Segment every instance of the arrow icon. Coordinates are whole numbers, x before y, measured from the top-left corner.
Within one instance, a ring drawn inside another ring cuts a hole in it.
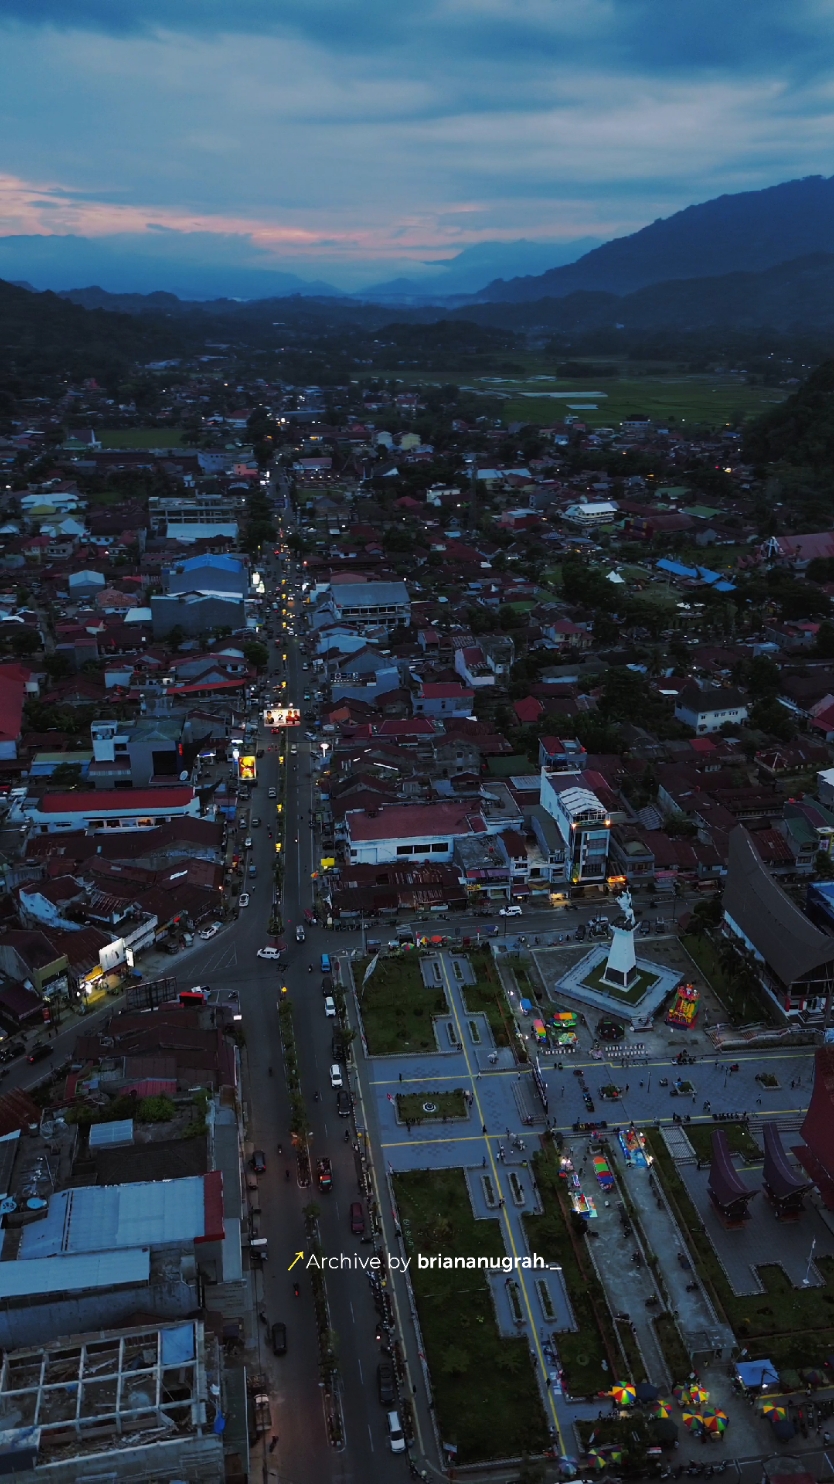
[[[288,1271],[291,1271],[294,1266],[296,1265],[299,1260],[303,1259],[304,1255],[303,1250],[296,1253],[292,1263],[289,1266]]]

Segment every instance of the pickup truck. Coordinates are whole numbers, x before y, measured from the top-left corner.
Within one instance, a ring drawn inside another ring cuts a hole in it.
[[[265,1391],[255,1390],[250,1393],[250,1437],[253,1438],[272,1431],[272,1421],[269,1394]],[[258,1379],[263,1382],[264,1377]]]
[[[332,1170],[330,1158],[324,1157],[317,1160],[316,1165],[316,1174],[319,1187],[322,1191],[328,1191],[332,1189]]]

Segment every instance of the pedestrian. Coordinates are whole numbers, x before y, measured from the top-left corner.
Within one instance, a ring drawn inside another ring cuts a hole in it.
[[[410,1122],[406,1119],[406,1126],[407,1132],[410,1136],[411,1130],[411,1126]]]
[[[510,1138],[510,1131],[508,1127],[506,1127],[505,1132],[508,1139]]]
[[[830,1439],[829,1432],[824,1430],[822,1435],[824,1447],[828,1447]]]
[[[485,1123],[483,1123],[482,1126],[482,1132],[485,1136],[487,1133],[487,1127]]]
[[[484,1155],[482,1163],[482,1167],[486,1169],[487,1163],[487,1157],[488,1156]]]
[[[505,1204],[505,1202],[503,1198],[499,1198],[499,1208],[503,1208]]]
[[[626,1095],[629,1091],[629,1083],[626,1083],[625,1088]]]
[[[403,1079],[402,1072],[400,1072],[399,1075],[399,1082],[401,1083]]]
[[[756,1105],[759,1106],[762,1104],[762,1099],[761,1097],[757,1097],[756,1101]]]
[[[279,1440],[278,1434],[273,1434],[268,1448],[269,1454],[273,1453],[276,1447]]]

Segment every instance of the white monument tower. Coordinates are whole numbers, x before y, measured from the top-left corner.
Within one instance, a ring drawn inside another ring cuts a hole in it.
[[[612,929],[613,937],[602,979],[606,983],[621,990],[630,988],[640,972],[636,963],[634,937],[636,922],[630,893],[627,889],[617,900],[622,912],[622,925],[614,925]]]

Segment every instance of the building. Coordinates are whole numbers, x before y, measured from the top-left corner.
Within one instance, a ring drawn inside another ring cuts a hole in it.
[[[452,861],[457,840],[488,834],[487,824],[477,809],[468,809],[462,803],[443,803],[424,805],[400,805],[386,806],[378,810],[349,810],[344,817],[347,856],[352,864],[368,864],[389,863],[406,859]]]
[[[34,830],[42,834],[55,833],[65,830],[87,830],[98,832],[148,830],[186,816],[200,817],[200,800],[190,785],[178,784],[173,786],[138,790],[105,790],[89,792],[47,793],[42,798],[27,800],[22,807],[23,818],[30,820]]]
[[[738,725],[747,721],[748,711],[746,703],[738,691],[732,688],[701,686],[693,681],[687,684],[679,694],[675,703],[674,717],[700,734],[716,732],[726,725]]]
[[[410,601],[406,585],[403,581],[345,581],[332,581],[325,601],[336,621],[347,623],[358,629],[380,627],[389,630],[400,625],[407,626],[410,621]]]
[[[555,820],[565,848],[564,876],[573,886],[604,885],[606,881],[611,821],[605,806],[591,789],[584,785],[585,774],[568,775],[543,768],[541,773],[540,804]]]
[[[167,637],[175,629],[180,629],[184,634],[194,637],[216,633],[225,628],[234,632],[244,629],[246,625],[245,603],[242,597],[230,594],[190,591],[169,595],[152,595],[150,601],[154,638]]]
[[[803,1021],[821,1019],[834,986],[834,938],[816,927],[770,875],[748,830],[739,825],[730,833],[728,867],[723,901],[725,930],[748,948],[758,968],[762,987],[786,1019]]]
[[[470,717],[473,711],[475,690],[456,681],[427,681],[419,679],[412,703],[415,715],[433,717]]]
[[[39,1345],[5,1351],[0,1372],[0,1457],[4,1471],[21,1478],[76,1484],[92,1478],[145,1481],[149,1479],[215,1480],[224,1478],[223,1430],[214,1426],[224,1409],[222,1395],[213,1385],[223,1374],[217,1339],[206,1334],[202,1322],[190,1319],[168,1324],[147,1324],[124,1329],[92,1328],[91,1332],[56,1338]],[[36,1280],[35,1266],[45,1292],[60,1273],[43,1271],[43,1264],[2,1263],[0,1302],[13,1303],[15,1276]],[[101,1261],[86,1262],[88,1280],[94,1284]],[[73,1288],[84,1271],[77,1266]],[[65,1258],[50,1265],[59,1270]]]
[[[232,554],[218,554],[206,553],[182,561],[163,573],[163,586],[167,595],[198,592],[206,594],[218,594],[247,597],[250,587],[249,567],[243,557]]]
[[[242,503],[236,495],[202,494],[193,491],[186,493],[176,491],[167,495],[151,496],[148,501],[150,525],[155,534],[186,542],[217,538],[236,539],[238,534],[238,518]]]
[[[91,736],[93,747],[93,760],[88,771],[88,779],[98,789],[146,788],[155,777],[167,776],[175,780],[185,768],[181,721],[177,716],[143,718],[137,722],[125,723],[111,720],[91,722]]]
[[[566,508],[563,514],[567,520],[583,526],[595,526],[609,523],[617,519],[619,515],[618,505],[612,501],[581,501]]]

